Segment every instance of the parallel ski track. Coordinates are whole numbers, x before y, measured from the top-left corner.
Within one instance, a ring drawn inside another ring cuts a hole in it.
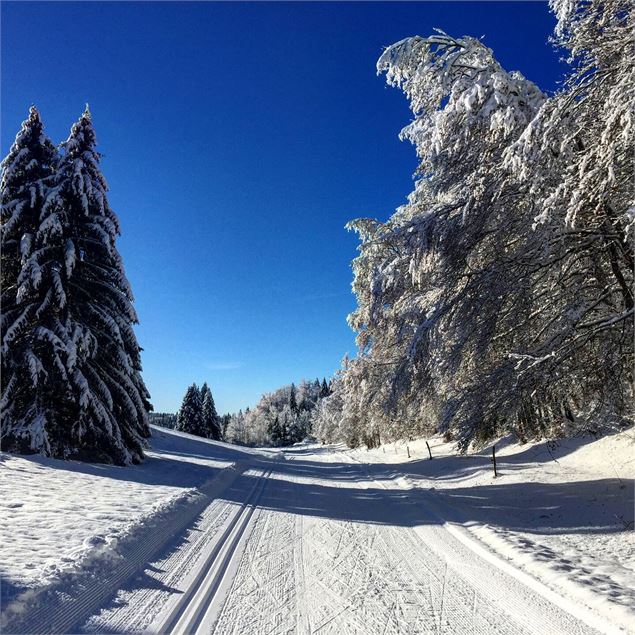
[[[183,533],[223,490],[230,486],[245,466],[234,466],[224,470],[216,477],[200,488],[200,495],[182,508],[168,521],[158,522],[143,533],[121,547],[118,560],[110,567],[106,562],[100,576],[78,574],[67,581],[39,592],[34,600],[17,616],[8,620],[2,627],[2,633],[27,633],[50,634],[77,633],[88,618],[101,608],[122,587],[177,536]]]
[[[222,607],[215,597],[224,581],[225,574],[241,552],[237,547],[244,538],[247,528],[266,486],[271,469],[261,471],[241,510],[234,516],[215,546],[201,567],[197,576],[180,600],[158,624],[148,629],[152,632],[168,633],[176,635],[187,635],[200,632],[209,632],[217,618],[217,614]]]
[[[283,478],[269,478],[269,487],[263,496],[243,551],[239,558],[227,597],[217,621],[208,623],[213,630],[214,635],[273,634],[298,632],[298,609],[301,605],[297,571],[297,546],[302,542],[297,533],[297,521],[301,516],[279,509],[280,503],[289,500],[299,504],[296,483],[287,475]]]

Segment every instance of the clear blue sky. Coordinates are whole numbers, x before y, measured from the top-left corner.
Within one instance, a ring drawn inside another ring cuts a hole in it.
[[[546,90],[553,90],[564,69],[547,40],[554,23],[545,2],[347,3],[70,3],[2,2],[2,151],[5,155],[31,103],[38,105],[52,140],[62,141],[88,101],[93,114],[113,209],[120,215],[123,231],[119,245],[136,297],[145,376],[156,411],[175,411],[189,382],[208,380],[222,413],[255,403],[261,393],[303,377],[330,376],[345,353],[355,354],[354,337],[344,320],[353,307],[350,262],[355,255],[356,238],[343,229],[349,219],[363,215],[386,219],[410,192],[416,160],[413,148],[396,137],[411,118],[404,96],[375,75],[375,63],[383,47],[412,34],[428,35],[437,26],[454,35],[482,36],[507,69],[518,69]]]

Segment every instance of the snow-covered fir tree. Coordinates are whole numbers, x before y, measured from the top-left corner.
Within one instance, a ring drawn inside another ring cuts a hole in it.
[[[7,322],[11,322],[10,312],[15,308],[18,285],[17,281],[22,264],[32,253],[45,195],[48,189],[58,156],[57,149],[44,132],[43,124],[39,113],[35,106],[31,106],[28,118],[24,121],[8,154],[1,164],[2,174],[2,181],[0,186],[1,264],[0,272],[2,285],[2,313]]]
[[[56,327],[63,337],[65,330],[54,310],[45,312],[53,303],[52,291],[45,283],[50,281],[55,262],[50,249],[43,253],[42,233],[38,232],[43,214],[43,208],[58,158],[57,150],[45,134],[39,113],[33,105],[7,156],[2,163],[1,201],[2,357],[2,448],[8,451],[56,451],[51,446],[49,431],[63,411],[55,412],[65,394],[66,368],[65,342],[54,335]],[[53,366],[45,372],[44,366],[48,359]]]
[[[176,430],[204,437],[208,436],[203,418],[203,414],[201,392],[196,384],[191,384],[187,389],[180,409],[177,416]]]
[[[206,381],[201,388],[201,412],[203,423],[207,438],[215,440],[222,440],[222,435],[221,420],[217,413],[213,397],[210,389]]]
[[[8,313],[2,343],[5,360],[2,401],[3,449],[36,452],[61,458],[75,458],[121,464],[140,462],[146,439],[151,434],[148,423],[149,397],[141,376],[140,351],[132,326],[137,320],[132,304],[132,295],[115,242],[119,232],[118,222],[106,199],[107,186],[99,167],[99,159],[90,114],[87,110],[73,127],[52,175],[30,188],[33,204],[40,207],[37,230],[33,236],[22,234],[15,309]],[[11,184],[14,162],[3,164],[3,198],[6,184]],[[3,232],[12,223],[3,219]]]

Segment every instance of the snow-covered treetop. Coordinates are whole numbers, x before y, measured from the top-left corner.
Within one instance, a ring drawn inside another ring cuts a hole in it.
[[[401,88],[410,100],[410,108],[417,118],[402,131],[402,136],[415,144],[422,162],[418,173],[432,177],[445,163],[468,160],[467,148],[474,147],[476,157],[481,152],[483,141],[500,148],[500,141],[527,125],[546,97],[533,82],[526,79],[518,72],[506,72],[494,57],[492,51],[477,39],[470,37],[454,38],[437,29],[435,34],[424,38],[419,36],[409,37],[387,48],[377,62],[378,73],[385,72],[389,84]]]
[[[39,112],[35,106],[30,106],[29,116],[23,123],[7,156],[0,165],[2,169],[2,179],[0,187],[3,198],[16,197],[27,182],[31,184],[48,175],[55,160],[56,154],[55,146],[45,134]]]

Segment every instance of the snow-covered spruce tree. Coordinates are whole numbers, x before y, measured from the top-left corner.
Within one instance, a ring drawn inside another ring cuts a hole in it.
[[[289,399],[289,407],[292,412],[296,413],[298,412],[298,408],[296,396],[296,389],[294,384],[292,383],[290,388]]]
[[[8,451],[51,451],[47,430],[56,418],[55,403],[60,403],[65,393],[66,370],[64,344],[55,334],[56,330],[62,334],[64,329],[54,311],[43,312],[54,303],[52,286],[48,285],[55,266],[51,251],[43,252],[42,241],[37,239],[43,213],[43,206],[58,157],[57,150],[45,134],[39,113],[33,105],[7,156],[2,163],[2,180],[0,188],[1,216],[1,253],[2,311],[2,374],[1,429],[2,449]],[[45,372],[46,359],[52,362]]]
[[[44,128],[38,110],[31,105],[28,118],[24,121],[8,154],[1,164],[2,172],[2,181],[0,187],[1,256],[2,306],[3,317],[10,321],[10,312],[15,307],[18,285],[17,281],[22,264],[32,253],[46,191],[58,157],[56,148],[44,132]]]
[[[213,397],[210,389],[206,382],[205,382],[201,388],[201,397],[203,425],[206,432],[207,437],[214,440],[222,440],[222,434],[221,421],[217,413]]]
[[[67,299],[69,314],[69,329],[86,342],[78,351],[77,364],[73,371],[73,381],[79,400],[79,419],[73,426],[78,446],[73,452],[77,456],[123,464],[140,461],[143,457],[144,439],[150,436],[148,421],[149,395],[141,376],[140,349],[133,328],[138,321],[133,305],[133,295],[116,246],[116,239],[120,232],[119,223],[107,200],[107,185],[99,167],[100,156],[96,149],[96,137],[88,107],[71,130],[69,138],[63,145],[64,153],[57,170],[54,187],[47,200],[47,204],[65,209],[71,222],[72,242],[66,253],[66,268],[70,272]]]
[[[21,263],[17,294],[21,315],[7,330],[3,338],[3,348],[12,364],[3,397],[3,428],[7,430],[6,449],[39,452],[59,458],[73,458],[120,464],[139,462],[143,457],[144,439],[150,435],[147,413],[150,408],[147,391],[141,378],[140,351],[132,327],[136,320],[131,293],[115,243],[119,231],[117,219],[107,203],[105,181],[99,169],[99,155],[95,149],[95,136],[89,113],[85,112],[63,145],[64,152],[47,184],[30,256]],[[23,363],[14,362],[21,356]]]
[[[176,430],[204,437],[207,436],[202,410],[201,392],[195,384],[192,384],[187,390],[177,417]]]

